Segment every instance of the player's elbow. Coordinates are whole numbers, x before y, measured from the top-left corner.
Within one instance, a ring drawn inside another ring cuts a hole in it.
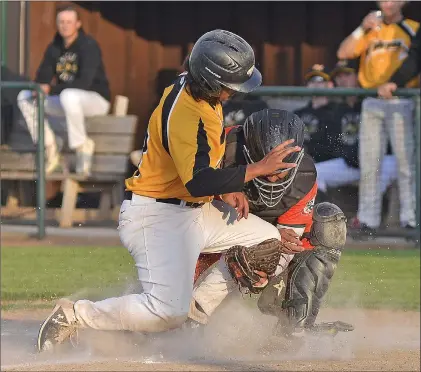
[[[192,180],[187,183],[185,185],[189,193],[194,197],[203,197],[215,195],[212,191],[206,184],[195,178],[192,179]]]
[[[337,52],[337,58],[340,60],[348,58],[346,56],[345,50],[344,52],[343,48],[340,47]]]
[[[347,59],[351,59],[356,57],[355,52],[354,50],[349,48],[344,42],[343,45],[342,43],[337,51],[337,58],[340,60]]]

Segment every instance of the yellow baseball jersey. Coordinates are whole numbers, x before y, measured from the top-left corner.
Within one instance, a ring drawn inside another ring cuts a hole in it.
[[[195,173],[207,168],[218,168],[225,151],[225,134],[223,124],[222,104],[213,107],[205,101],[196,101],[186,90],[185,79],[182,74],[171,87],[166,88],[158,106],[154,111],[150,119],[141,161],[133,177],[126,180],[126,189],[140,195],[158,199],[171,198],[176,198],[190,202],[209,202],[213,197],[194,197],[190,194],[185,185],[192,180]]]
[[[375,88],[388,81],[396,70],[400,67],[407,55],[411,44],[411,39],[414,37],[419,26],[418,22],[409,19],[405,19],[400,22],[389,24],[382,23],[379,30],[371,30],[359,39],[355,52],[355,57],[361,56],[358,76],[360,84],[364,88]],[[417,77],[408,83],[406,87],[415,87],[419,85]]]

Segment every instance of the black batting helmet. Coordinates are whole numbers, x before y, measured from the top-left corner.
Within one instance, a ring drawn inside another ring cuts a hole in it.
[[[247,118],[244,124],[244,130],[245,144],[243,149],[246,160],[249,164],[257,162],[263,159],[271,150],[287,140],[292,139],[296,140],[288,146],[298,146],[303,147],[305,125],[297,115],[285,110],[270,109],[267,109],[254,113]],[[275,182],[269,182],[266,178],[260,177],[253,180],[259,194],[262,202],[269,207],[273,207],[278,204],[288,187],[292,184],[298,169],[298,167],[304,155],[304,151],[302,148],[301,151],[292,153],[285,158],[283,162],[294,163],[298,165],[294,168],[291,168],[287,176]],[[286,171],[282,169],[274,173],[276,174]]]
[[[249,44],[243,39],[237,35],[231,32],[219,29],[208,32],[199,38],[194,45],[189,58],[189,68],[193,78],[207,95],[214,97],[219,97],[223,86],[238,92],[249,93],[261,84],[262,80],[261,74],[255,67],[255,58],[253,50]]]

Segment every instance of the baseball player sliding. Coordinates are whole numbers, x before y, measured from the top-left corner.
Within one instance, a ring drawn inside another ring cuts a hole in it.
[[[297,166],[297,162],[285,163],[283,159],[302,150],[293,144],[293,139],[277,145],[257,161],[221,169],[220,164],[225,151],[225,137],[221,103],[236,92],[249,93],[261,84],[261,74],[255,67],[255,58],[251,46],[240,37],[228,31],[214,30],[203,35],[195,44],[186,65],[186,71],[166,90],[150,119],[141,161],[135,174],[126,181],[127,197],[121,206],[118,228],[121,240],[134,259],[143,292],[96,302],[80,300],[74,303],[67,300],[59,301],[40,329],[38,339],[38,350],[54,350],[56,345],[65,341],[80,328],[90,328],[100,330],[123,330],[143,332],[159,332],[178,327],[187,320],[191,300],[196,262],[201,252],[224,252],[235,246],[248,247],[247,255],[254,256],[260,249],[276,266],[283,254],[288,261],[289,256],[281,251],[280,233],[277,227],[254,215],[242,218],[247,212],[247,203],[242,191],[246,183],[260,177],[255,181],[258,185],[265,176],[276,177],[277,173]],[[237,248],[230,251],[228,266],[223,256],[218,267],[222,282],[230,282],[230,272],[240,268],[241,264],[232,254]],[[252,287],[264,286],[268,283],[267,274],[256,265]],[[215,195],[220,195],[220,200],[213,200]]]
[[[273,315],[279,318],[275,334],[289,337],[305,331],[335,335],[339,331],[351,331],[354,327],[342,322],[334,322],[315,324],[322,300],[327,291],[340,258],[346,239],[346,219],[339,207],[330,203],[321,203],[314,206],[317,190],[315,165],[312,158],[303,151],[291,153],[285,160],[298,166],[289,170],[281,170],[269,176],[256,178],[245,184],[244,191],[248,198],[251,212],[279,229],[283,241],[282,254],[279,261],[262,250],[253,256],[247,256],[247,249],[243,247],[233,247],[223,255],[234,280],[226,281],[222,279],[224,263],[218,259],[221,254],[201,254],[197,265],[196,274],[197,285],[194,291],[189,317],[198,323],[206,324],[209,317],[230,291],[239,286],[254,293],[261,293],[258,303],[259,309],[265,314]],[[257,162],[264,158],[271,150],[289,138],[293,138],[300,147],[304,143],[304,124],[298,116],[287,111],[266,109],[248,116],[243,126],[228,129],[226,152],[223,161],[223,167],[227,169]],[[252,270],[255,265],[260,265],[260,270],[271,274],[268,285],[257,288],[253,285],[261,279]]]

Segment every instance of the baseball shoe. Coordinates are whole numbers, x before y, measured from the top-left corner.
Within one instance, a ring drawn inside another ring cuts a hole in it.
[[[55,144],[55,141],[52,145],[45,148],[45,171],[47,175],[48,175],[54,172],[60,165],[60,157],[56,142]]]
[[[93,140],[87,137],[85,142],[76,151],[76,173],[86,175],[84,176],[89,176],[91,173],[93,155],[95,150],[95,144]]]
[[[366,224],[359,221],[357,217],[356,217],[351,220],[350,226],[350,234],[354,239],[362,241],[366,241],[368,240],[375,239],[377,236],[377,232],[375,228],[370,227]]]
[[[37,344],[39,352],[46,351],[53,351],[56,345],[61,344],[68,339],[70,342],[70,338],[77,333],[78,323],[74,310],[74,302],[66,299],[60,299],[57,303],[53,310],[41,326],[38,336]]]
[[[334,337],[340,332],[349,332],[354,330],[354,326],[348,323],[347,323],[340,321],[337,321],[333,322],[326,322],[314,325],[313,327],[307,330],[308,333],[309,331],[312,335],[321,336],[327,336]]]

